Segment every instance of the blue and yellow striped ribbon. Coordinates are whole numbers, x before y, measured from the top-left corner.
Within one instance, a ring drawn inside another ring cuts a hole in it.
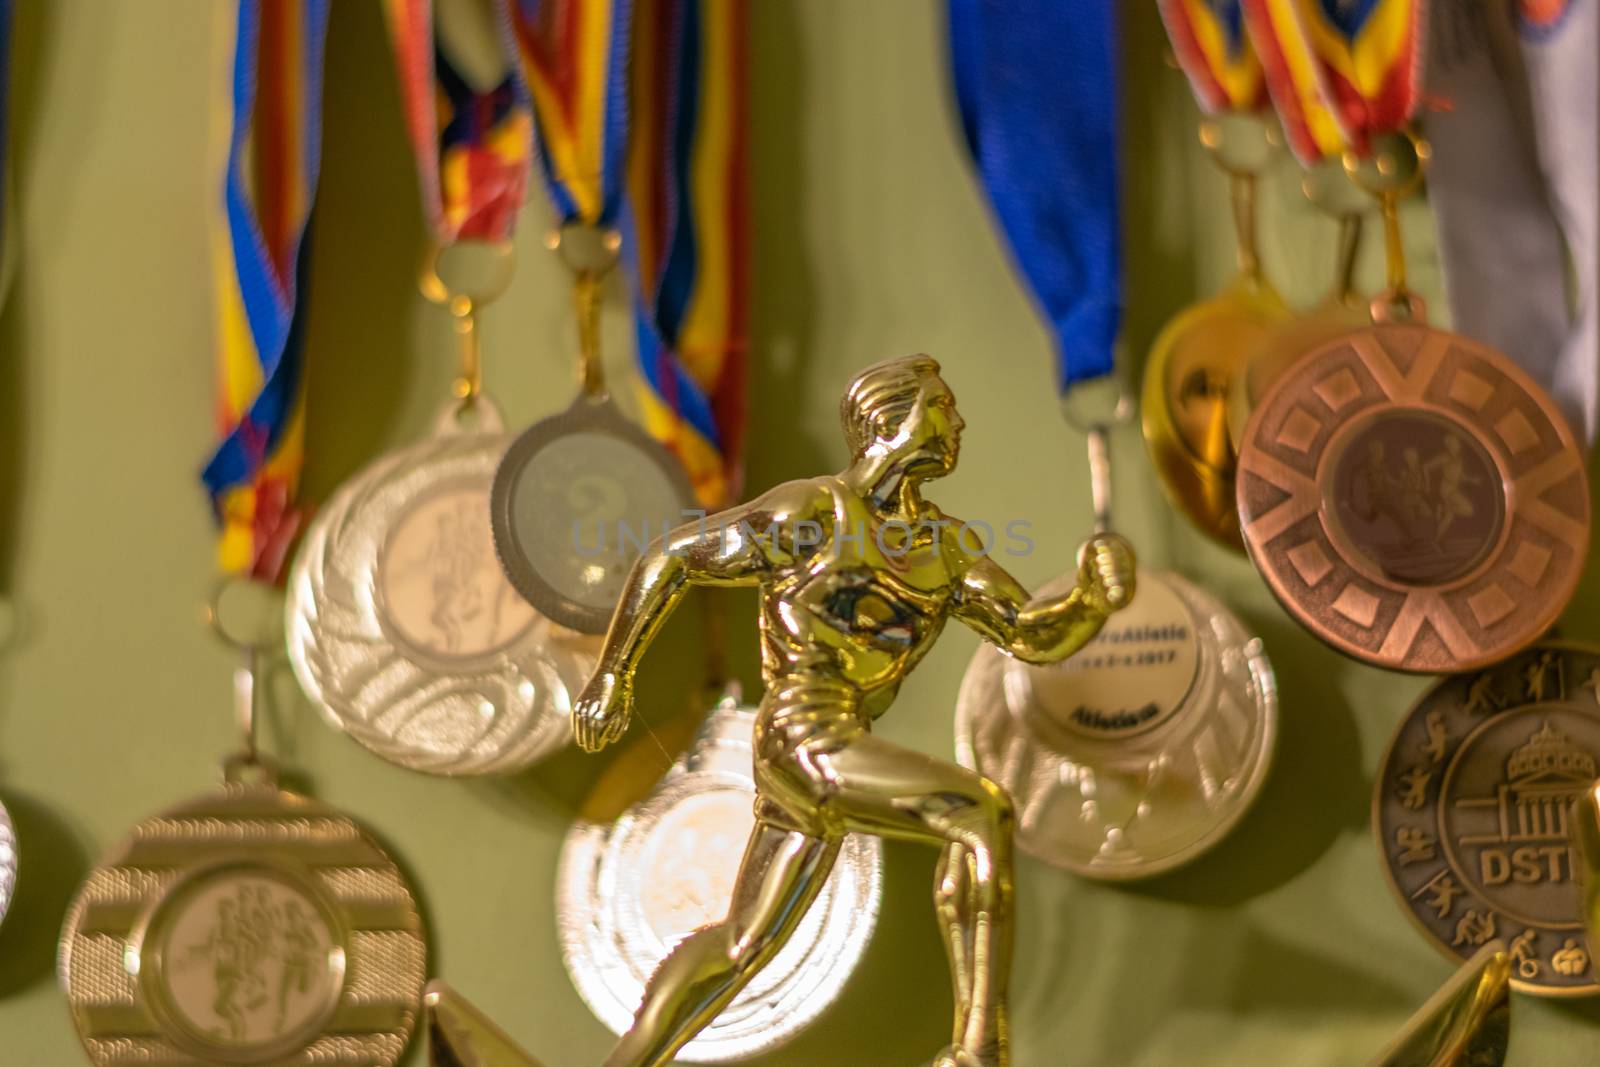
[[[304,277],[309,257],[307,232],[320,164],[320,115],[328,0],[238,0],[234,13],[227,76],[228,137],[225,173],[212,232],[219,383],[218,418],[221,440],[202,474],[222,529],[219,554],[223,570],[275,580],[301,522],[294,503],[304,452]]]
[[[535,114],[534,133],[541,166],[561,223],[615,226],[621,212],[628,127],[627,76],[633,13],[632,0],[504,0],[506,22]]]
[[[632,125],[628,169],[627,245],[638,289],[637,333],[641,404],[647,428],[681,458],[701,504],[713,509],[730,504],[741,492],[741,459],[746,410],[748,270],[746,130],[746,10],[741,0],[650,0],[637,6],[632,79]]]

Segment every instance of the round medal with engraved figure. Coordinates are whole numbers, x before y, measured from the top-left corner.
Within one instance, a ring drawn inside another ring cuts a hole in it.
[[[1472,669],[1496,662],[1540,637],[1571,599],[1587,553],[1591,507],[1584,463],[1571,431],[1549,398],[1505,356],[1470,339],[1424,326],[1383,324],[1356,331],[1304,356],[1275,386],[1250,420],[1240,458],[1239,505],[1250,555],[1278,599],[1299,622],[1341,652],[1380,666],[1422,673]]]
[[[503,774],[518,771],[568,743],[571,700],[593,668],[598,641],[557,626],[534,610],[506,580],[495,557],[488,515],[493,473],[509,442],[493,407],[481,396],[473,403],[474,426],[462,426],[453,404],[431,439],[381,458],[340,489],[313,521],[289,576],[286,625],[291,663],[305,691],[335,725],[387,760],[415,770],[447,775]]]
[[[558,877],[557,915],[566,967],[579,994],[603,1023],[620,1036],[631,1026],[649,977],[681,938],[726,916],[754,818],[755,789],[751,770],[754,709],[725,702],[712,713],[691,751],[678,761],[654,792],[613,822],[575,823],[564,844]],[[679,1061],[712,1063],[744,1059],[776,1048],[812,1023],[840,995],[870,941],[881,903],[881,844],[876,838],[852,835],[845,839],[834,869],[790,940],[721,1014],[677,1054]]]
[[[412,891],[382,847],[355,822],[330,808],[267,783],[236,784],[147,820],[89,876],[70,907],[62,937],[58,972],[85,1050],[98,1067],[154,1063],[252,1065],[349,1062],[385,1066],[399,1062],[416,1024],[426,968],[426,943]]]
[[[1539,644],[1489,669],[1443,679],[1418,701],[1400,726],[1383,761],[1373,800],[1374,828],[1390,882],[1407,913],[1441,950],[1465,960],[1490,940],[1503,939],[1513,957],[1513,984],[1525,992],[1558,997],[1600,992],[1593,973],[1585,933],[1581,869],[1569,823],[1574,803],[1600,777],[1600,649],[1564,644]]]
[[[1074,656],[1048,668],[1023,664],[988,646],[981,647],[967,671],[957,706],[957,759],[1007,788],[1019,809],[1018,847],[1040,859],[1090,877],[1114,881],[1148,877],[1187,863],[1220,841],[1247,811],[1265,781],[1276,739],[1277,687],[1259,641],[1215,598],[1174,574],[1145,571],[1132,604],[1109,619],[1099,635]],[[1041,590],[1044,595],[1072,588],[1066,576]]]
[[[511,584],[544,616],[582,633],[602,634],[608,627],[632,565],[650,541],[687,521],[694,496],[683,468],[665,448],[622,415],[610,398],[581,396],[569,410],[535,424],[512,441],[493,479],[491,519],[494,549]]]

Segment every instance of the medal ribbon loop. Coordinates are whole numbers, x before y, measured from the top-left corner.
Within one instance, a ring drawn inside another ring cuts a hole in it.
[[[1111,373],[1122,308],[1120,247],[1116,5],[1098,0],[1039,0],[1001,5],[974,0],[948,0],[948,27],[955,92],[966,143],[1013,255],[1051,327],[1057,349],[1059,386],[1064,393],[1074,384]]]
[[[628,248],[637,288],[637,353],[642,380],[639,392],[645,424],[683,462],[698,500],[709,509],[729,505],[740,495],[742,442],[745,428],[748,339],[748,221],[746,88],[748,8],[738,0],[662,0],[637,5],[631,91],[633,124],[628,163]]]
[[[220,210],[212,231],[217,340],[219,444],[201,474],[222,529],[218,554],[223,570],[275,580],[302,519],[292,504],[303,462],[304,410],[303,352],[306,308],[299,299],[309,259],[308,227],[320,164],[320,116],[328,0],[238,0],[227,72],[228,136]]]

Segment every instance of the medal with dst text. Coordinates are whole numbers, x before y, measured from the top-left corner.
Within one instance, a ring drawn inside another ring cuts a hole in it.
[[[557,883],[557,917],[566,967],[579,993],[600,1020],[619,1036],[630,1029],[652,972],[681,938],[725,917],[754,819],[751,767],[755,709],[727,700],[716,706],[689,753],[680,759],[652,793],[613,822],[575,824],[564,843]],[[846,838],[833,871],[790,941],[721,1014],[676,1055],[683,1062],[710,1063],[742,1059],[776,1048],[809,1025],[839,997],[871,939],[881,903],[881,846],[876,838],[854,835]]]
[[[1389,246],[1390,288],[1373,302],[1374,323],[1304,354],[1268,393],[1247,425],[1239,463],[1238,504],[1251,557],[1274,593],[1296,619],[1334,648],[1376,665],[1421,673],[1473,669],[1495,662],[1538,638],[1557,618],[1574,592],[1589,543],[1590,503],[1583,458],[1567,425],[1547,395],[1508,357],[1470,339],[1427,326],[1421,301],[1406,290],[1396,203],[1421,182],[1426,146],[1405,135],[1382,138],[1375,164],[1349,163],[1383,204]]]
[[[245,750],[226,761],[223,787],[145,820],[91,872],[67,911],[57,972],[85,1050],[97,1067],[160,1063],[181,1067],[216,1065],[348,1064],[352,1067],[391,1067],[401,1059],[415,1025],[426,969],[426,943],[415,899],[403,875],[376,840],[348,816],[278,786],[276,768],[254,751],[254,681],[249,658],[234,682],[239,715],[245,726]]]
[[[1600,992],[1585,934],[1582,875],[1573,822],[1574,803],[1593,786],[1600,767],[1600,648],[1543,642],[1483,671],[1449,676],[1424,695],[1401,723],[1382,762],[1373,797],[1373,826],[1388,878],[1407,913],[1439,948],[1464,960],[1493,939],[1507,943],[1515,988],[1538,995],[1575,996]]]
[[[558,249],[575,272],[583,374],[583,391],[566,411],[536,423],[513,441],[494,475],[491,520],[496,551],[510,582],[540,612],[560,624],[585,633],[603,633],[620,598],[630,567],[647,543],[683,522],[694,498],[685,473],[671,453],[621,413],[606,390],[600,362],[598,317],[601,284],[615,261],[619,245],[616,234],[571,225],[558,234]]]

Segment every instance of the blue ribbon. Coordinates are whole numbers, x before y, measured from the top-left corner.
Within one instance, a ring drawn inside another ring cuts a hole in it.
[[[1118,177],[1117,33],[1115,0],[948,0],[948,25],[955,90],[966,141],[1017,264],[1052,327],[1057,347],[1060,389],[1110,373],[1122,309]]]

